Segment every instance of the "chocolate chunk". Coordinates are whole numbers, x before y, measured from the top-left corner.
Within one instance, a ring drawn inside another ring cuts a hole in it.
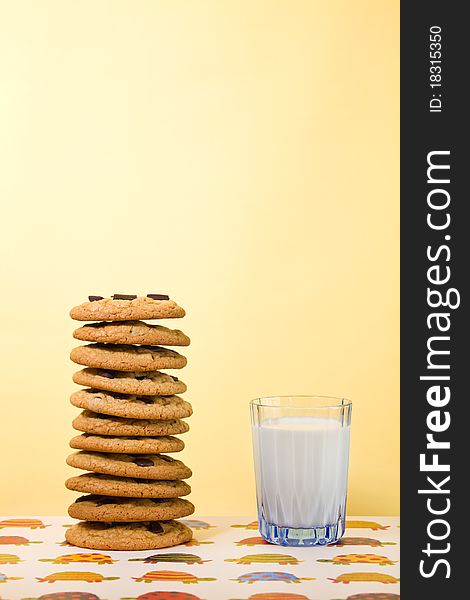
[[[158,294],[147,294],[147,297],[156,300],[169,300],[169,296],[168,295]]]
[[[89,301],[92,302],[101,300],[104,298],[101,296],[96,296],[90,295],[92,296],[88,296]]]
[[[137,380],[143,380],[148,378],[147,375],[136,375],[135,378]]]
[[[139,457],[134,458],[132,462],[138,466],[143,467],[150,467],[154,466],[154,462],[151,459],[139,456]]]
[[[136,399],[146,404],[153,404],[154,402],[152,398],[153,397],[143,396],[136,396]]]
[[[108,504],[118,504],[120,499],[112,497],[107,497],[103,496],[101,497],[97,497],[95,501],[97,507],[99,507]]]
[[[149,522],[148,529],[153,533],[158,534],[163,533],[164,530],[163,529],[159,522],[155,521],[153,522]]]
[[[102,371],[97,374],[100,376],[106,378],[112,379],[116,376],[115,375],[113,372],[108,371]]]
[[[115,294],[112,296],[113,300],[133,300],[137,298],[137,295],[116,294]]]
[[[159,455],[159,458],[164,461],[167,462],[173,462],[174,458],[173,460],[171,457],[164,455]]]
[[[175,382],[179,381],[178,377],[174,376],[171,376],[174,382],[175,380]]]

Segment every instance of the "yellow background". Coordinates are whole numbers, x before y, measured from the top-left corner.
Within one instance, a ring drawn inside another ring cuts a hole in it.
[[[398,216],[398,0],[270,1],[21,1],[0,2],[1,330],[2,334],[0,440],[1,483],[0,514],[63,514],[75,495],[63,489],[63,479],[77,472],[64,465],[75,409],[68,404],[74,366],[68,361],[74,327],[67,310],[91,294],[167,292],[188,310],[181,327],[193,338],[184,375],[195,412],[183,457],[194,470],[192,498],[200,514],[247,514],[255,512],[248,400],[259,395],[309,393],[348,396],[354,403],[348,514],[398,514],[398,334],[399,261]]]

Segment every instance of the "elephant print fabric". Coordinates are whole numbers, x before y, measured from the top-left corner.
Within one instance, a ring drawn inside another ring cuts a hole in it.
[[[95,551],[64,544],[64,531],[71,523],[70,517],[26,516],[0,516],[0,600],[400,600],[399,519],[390,517],[348,517],[345,535],[338,544],[324,547],[285,547],[269,544],[261,537],[254,517],[194,517],[182,520],[193,529],[194,537],[190,544],[150,551],[119,552],[108,550]]]

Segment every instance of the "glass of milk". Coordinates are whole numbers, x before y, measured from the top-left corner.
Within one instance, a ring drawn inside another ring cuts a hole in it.
[[[320,396],[281,396],[256,399],[250,402],[255,468],[259,529],[261,534],[268,542],[284,545],[306,546],[332,544],[338,541],[344,533],[345,524],[350,431],[352,403],[344,399]]]

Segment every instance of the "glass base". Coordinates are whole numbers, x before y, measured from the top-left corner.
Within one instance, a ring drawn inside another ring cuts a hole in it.
[[[284,546],[309,546],[333,544],[339,541],[343,534],[345,527],[345,523],[344,519],[340,519],[336,524],[307,528],[301,528],[281,527],[267,522],[263,517],[259,517],[258,521],[260,534],[267,542]]]

